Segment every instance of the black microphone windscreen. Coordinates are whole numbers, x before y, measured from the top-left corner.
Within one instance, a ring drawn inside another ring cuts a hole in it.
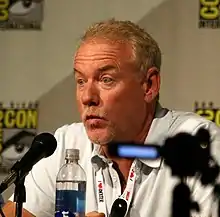
[[[56,149],[57,147],[57,142],[55,138],[52,134],[48,133],[45,132],[40,134],[35,137],[32,143],[32,147],[30,148],[36,148],[34,147],[40,148],[41,145],[44,148],[45,152],[45,157],[48,157],[52,155]]]

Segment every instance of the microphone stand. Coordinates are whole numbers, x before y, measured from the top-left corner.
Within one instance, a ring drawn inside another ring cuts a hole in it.
[[[22,217],[22,215],[23,203],[26,202],[26,191],[24,183],[25,181],[25,176],[23,176],[23,171],[21,170],[20,169],[17,173],[17,177],[15,183],[14,181],[15,186],[14,197],[14,202],[16,202],[16,209],[15,216],[18,217]]]
[[[174,188],[173,193],[172,213],[172,217],[190,217],[191,215],[191,211],[194,210],[197,212],[201,211],[197,202],[192,200],[191,195],[190,189],[186,183],[185,184],[186,178],[187,177],[181,177],[180,180],[179,184]]]

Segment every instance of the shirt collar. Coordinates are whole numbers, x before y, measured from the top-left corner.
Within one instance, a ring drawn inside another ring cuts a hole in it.
[[[152,144],[161,146],[164,144],[166,137],[167,139],[169,129],[171,125],[172,119],[172,115],[170,111],[168,109],[164,108],[158,103],[156,110],[154,119],[152,122],[150,129],[146,138],[144,144]],[[100,169],[101,168],[105,168],[107,165],[112,164],[112,161],[107,159],[102,155],[101,154],[101,149],[99,145],[95,144],[92,152],[91,161],[93,166],[96,171]],[[157,159],[153,160],[141,159],[137,159],[141,162],[149,167],[154,168],[159,168],[161,165],[162,161],[161,157]]]
[[[107,165],[112,163],[112,161],[104,157],[101,153],[101,149],[100,145],[94,144],[93,145],[93,149],[91,158],[91,162],[95,170],[96,171],[97,171],[101,168],[103,168],[104,169]]]

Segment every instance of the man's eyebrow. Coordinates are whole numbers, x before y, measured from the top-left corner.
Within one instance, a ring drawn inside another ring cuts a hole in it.
[[[75,68],[74,67],[73,72],[74,75],[79,74],[84,74],[78,70]]]

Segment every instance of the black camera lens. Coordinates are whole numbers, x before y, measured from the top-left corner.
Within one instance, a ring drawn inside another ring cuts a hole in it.
[[[110,217],[124,217],[126,213],[127,209],[127,204],[125,200],[118,198],[120,199],[116,199],[113,204],[111,210]]]

